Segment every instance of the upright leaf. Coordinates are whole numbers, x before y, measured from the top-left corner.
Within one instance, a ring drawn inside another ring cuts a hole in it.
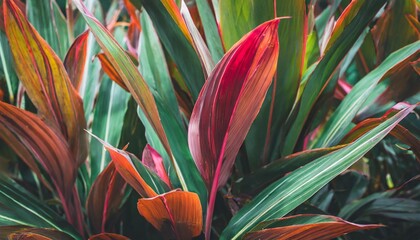
[[[262,24],[247,35],[235,45],[231,49],[218,64],[206,82],[194,107],[189,126],[188,141],[192,155],[201,174],[207,186],[211,190],[206,223],[206,237],[209,238],[210,228],[215,198],[219,187],[224,185],[228,179],[236,156],[252,123],[259,111],[276,70],[278,53],[278,40],[277,29],[280,19],[275,19]]]
[[[87,56],[87,48],[89,32],[86,31],[75,39],[75,40],[68,51],[64,61],[64,65],[66,69],[69,76],[70,81],[72,82],[73,86],[77,91],[80,87],[85,69],[85,64]]]
[[[292,124],[287,134],[282,151],[282,155],[287,155],[292,153],[306,121],[313,106],[323,90],[328,83],[339,64],[364,30],[368,25],[375,15],[384,4],[386,0],[380,0],[376,1],[365,1],[356,15],[350,23],[343,21],[338,21],[346,26],[341,33],[327,50],[313,72],[308,79],[299,102],[294,110],[297,113],[296,118],[290,119]],[[351,5],[347,7],[351,7],[360,7],[357,5]],[[340,26],[336,24],[335,29],[340,28]],[[345,13],[342,17],[346,17]]]
[[[86,126],[81,99],[73,87],[62,62],[46,42],[24,16],[15,3],[11,0],[3,1],[6,26],[6,32],[15,62],[16,70],[18,76],[25,88],[28,95],[37,108],[39,113],[55,128],[59,129],[67,140],[74,156],[74,161],[79,165],[84,161],[87,154],[87,138],[83,131]]]

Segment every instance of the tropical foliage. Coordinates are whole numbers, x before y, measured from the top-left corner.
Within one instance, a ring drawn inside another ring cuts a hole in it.
[[[415,239],[420,233],[420,127],[417,112],[420,99],[420,2],[415,0],[246,0],[1,0],[0,20],[0,239],[335,239]]]

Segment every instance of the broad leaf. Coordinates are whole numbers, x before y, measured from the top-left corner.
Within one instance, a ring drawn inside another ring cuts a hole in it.
[[[113,233],[102,233],[100,234],[94,235],[89,238],[89,240],[130,240],[129,238],[122,235],[117,234]]]
[[[173,191],[151,198],[141,198],[138,202],[138,209],[141,215],[153,225],[157,229],[167,234],[167,237],[179,239],[190,239],[199,235],[202,229],[202,210],[199,198],[197,194],[189,192],[177,191]]]
[[[414,106],[401,111],[377,127],[370,131],[354,142],[341,149],[320,158],[291,173],[285,177],[272,184],[263,191],[248,204],[243,207],[232,219],[221,235],[221,239],[237,239],[257,225],[260,222],[284,216],[309,198],[335,177],[345,170],[362,157],[380,141],[406,116],[411,112]]]
[[[3,1],[6,26],[6,31],[15,62],[16,70],[18,76],[25,88],[28,95],[37,108],[39,114],[46,118],[48,123],[59,130],[67,140],[73,153],[73,158],[79,166],[85,160],[87,153],[87,139],[83,130],[86,126],[81,99],[73,87],[62,62],[47,43],[29,23],[17,6],[10,0]]]

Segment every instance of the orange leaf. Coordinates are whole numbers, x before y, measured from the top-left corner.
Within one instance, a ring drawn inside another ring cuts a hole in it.
[[[130,16],[131,20],[138,29],[139,30],[141,30],[141,25],[139,20],[136,14],[136,9],[134,5],[129,1],[131,0],[123,0],[124,4],[127,11]]]
[[[324,216],[326,221],[329,217],[329,221],[302,224],[296,223],[296,225],[292,225],[262,229],[264,230],[250,232],[245,235],[243,239],[246,240],[260,239],[275,240],[287,240],[291,239],[296,240],[329,240],[340,236],[347,233],[355,231],[371,229],[380,227],[383,225],[377,225],[373,224],[367,225],[353,224],[355,223],[348,222],[336,217],[330,216]],[[298,215],[280,219],[279,221],[292,219],[293,218],[298,218],[302,216],[310,216],[308,215]]]
[[[108,75],[110,79],[119,85],[120,87],[129,92],[129,91],[121,77],[117,71],[108,59],[104,53],[101,53],[97,55],[97,56],[100,61],[103,71]]]
[[[64,64],[68,74],[69,78],[73,85],[75,89],[79,90],[81,82],[83,78],[84,71],[87,54],[87,45],[89,33],[90,32],[86,31],[77,37],[68,51],[64,61]]]
[[[35,228],[23,226],[0,226],[0,235],[1,239],[18,240],[53,240],[57,239],[64,240],[73,240],[70,236],[64,233],[54,229],[44,228]]]
[[[25,88],[28,95],[37,108],[40,115],[45,118],[47,123],[60,131],[67,140],[74,156],[73,161],[76,161],[78,166],[84,161],[87,155],[87,138],[83,131],[86,126],[82,102],[80,97],[72,85],[62,62],[43,38],[39,34],[29,22],[18,7],[13,0],[3,0],[3,7],[5,18],[5,27],[11,50],[14,59],[17,75]]]
[[[122,235],[117,234],[113,233],[102,233],[90,237],[89,240],[130,240],[129,238]]]
[[[169,233],[173,239],[174,233],[177,239],[190,239],[201,234],[202,226],[202,209],[198,195],[196,193],[180,191],[173,191],[151,198],[143,198],[138,200],[138,209],[141,215],[153,225],[158,230]]]
[[[154,197],[158,195],[146,182],[140,175],[136,169],[130,157],[127,152],[118,149],[114,147],[93,135],[91,135],[103,144],[106,149],[110,154],[112,160],[117,170],[127,183],[143,197]]]

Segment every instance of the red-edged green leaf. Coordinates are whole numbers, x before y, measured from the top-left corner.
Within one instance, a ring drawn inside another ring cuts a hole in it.
[[[354,231],[373,229],[375,228],[382,227],[382,225],[371,224],[367,225],[355,224],[333,216],[323,215],[297,215],[272,221],[270,225],[259,231],[253,231],[246,234],[243,239],[248,240],[255,239],[286,240],[290,239],[297,240],[310,240],[314,239],[321,240],[329,240]]]
[[[276,19],[261,25],[247,35],[233,47],[218,64],[203,87],[192,114],[189,127],[189,146],[194,159],[209,189],[213,185],[217,188],[225,184],[229,176],[237,153],[247,133],[261,106],[276,69],[276,61],[278,54],[278,44],[277,27],[280,20]]]
[[[51,48],[32,26],[24,16],[15,3],[11,0],[5,0],[3,3],[6,26],[6,32],[15,62],[16,70],[18,76],[25,88],[28,95],[37,108],[39,114],[45,118],[47,123],[60,130],[68,142],[72,151],[74,158],[70,161],[76,161],[78,166],[85,160],[87,153],[87,138],[83,131],[86,126],[83,109],[82,101],[72,85],[61,61]]]
[[[228,225],[222,233],[219,239],[238,239],[246,233],[251,230],[259,223],[277,218],[281,218],[308,199],[335,177],[352,165],[370,150],[378,143],[406,116],[413,110],[414,105],[401,111],[386,121],[364,135],[352,143],[340,149],[317,159],[294,171],[266,188],[249,203],[244,206],[230,221]]]
[[[60,231],[54,229],[40,228],[35,228],[20,226],[2,226],[0,229],[0,235],[1,239],[18,240],[24,240],[22,239],[31,240],[53,240],[57,239],[66,240],[72,240],[73,238],[66,234]]]
[[[63,205],[64,210],[69,222],[74,224],[78,224],[79,230],[83,229],[83,223],[80,206],[79,198],[75,191],[74,184],[76,177],[77,163],[73,160],[73,156],[66,141],[60,133],[57,133],[46,125],[39,117],[31,113],[0,101],[0,136],[35,173],[39,174],[39,169],[36,164],[40,164],[48,174]],[[39,177],[44,183],[43,177]]]
[[[76,38],[68,51],[64,61],[64,65],[67,71],[69,78],[75,89],[79,90],[82,81],[85,68],[85,64],[87,56],[87,48],[89,32],[87,31]]]
[[[110,79],[116,83],[122,88],[127,91],[129,91],[123,80],[115,68],[112,64],[108,59],[104,53],[100,53],[102,54],[98,54],[97,56],[100,61],[102,69],[109,77]]]
[[[280,178],[286,174],[295,170],[302,166],[303,166],[320,157],[330,153],[341,148],[346,145],[341,145],[333,147],[329,148],[325,148],[313,149],[300,152],[296,153],[274,161],[258,169],[252,173],[238,180],[234,187],[239,189],[238,190],[239,193],[244,193],[253,194],[257,193],[270,184]]]
[[[94,235],[89,238],[89,240],[130,240],[129,238],[119,234],[111,233],[103,233],[95,235]]]
[[[167,185],[171,187],[172,185],[170,181],[169,177],[163,164],[163,160],[160,154],[148,144],[147,144],[143,152],[142,158],[142,162],[159,176]]]
[[[105,232],[108,224],[112,223],[112,216],[118,212],[121,203],[124,195],[124,191],[126,183],[119,173],[116,170],[113,162],[111,162],[102,172],[96,179],[91,188],[86,202],[87,202],[86,208],[90,223],[95,232]]]
[[[371,130],[391,117],[393,115],[388,112],[385,115],[379,118],[373,118],[367,119],[357,124],[340,142],[345,143],[351,142],[357,139],[367,132]],[[407,129],[400,125],[396,125],[394,129],[389,134],[393,136],[402,142],[410,146],[416,156],[418,161],[420,161],[420,140]]]
[[[138,209],[141,215],[152,224],[155,228],[173,238],[180,239],[191,239],[199,235],[202,230],[202,209],[198,195],[196,193],[179,191],[173,191],[151,198],[143,198],[138,200]]]

